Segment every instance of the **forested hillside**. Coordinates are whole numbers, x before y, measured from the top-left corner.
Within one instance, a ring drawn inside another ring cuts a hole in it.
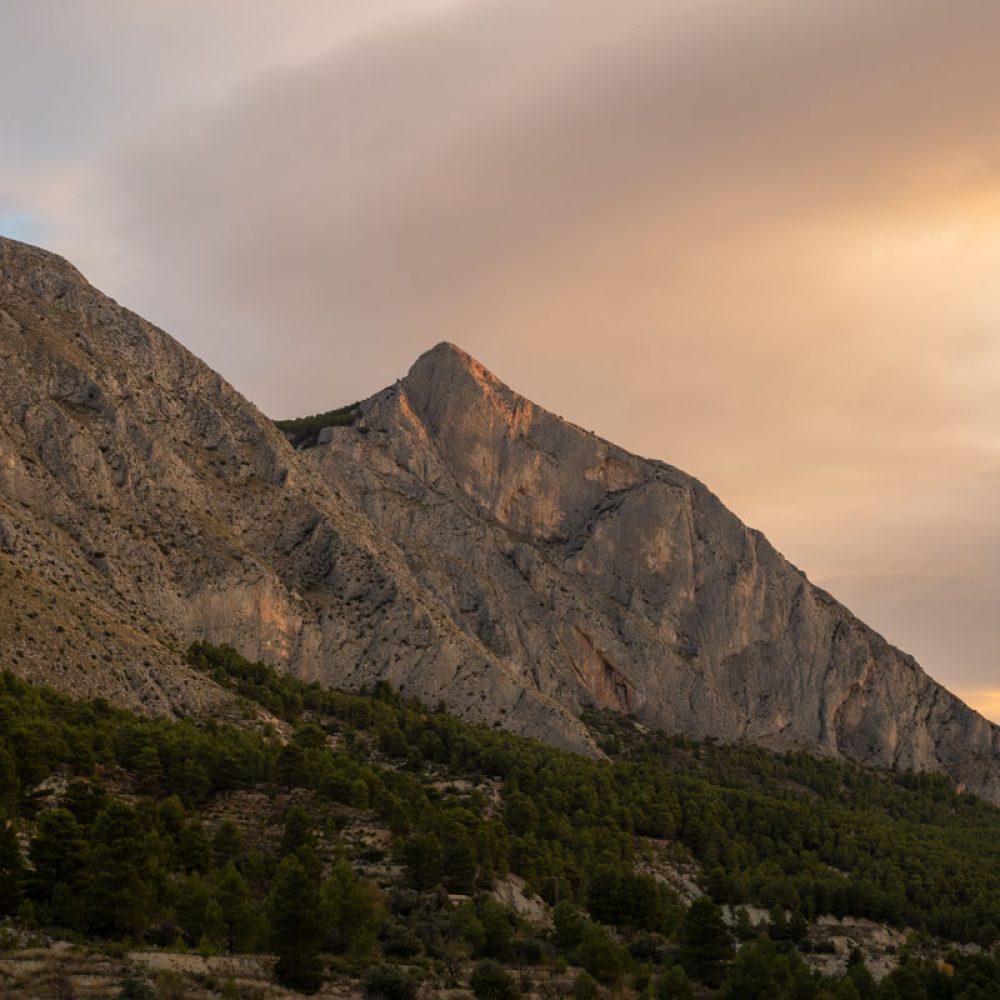
[[[642,729],[625,717],[601,713],[586,719],[608,758],[596,761],[460,720],[404,698],[382,683],[367,696],[343,694],[293,680],[226,649],[196,644],[189,662],[244,699],[246,726],[136,717],[100,701],[76,701],[3,673],[0,692],[0,907],[8,946],[26,932],[206,953],[270,951],[277,955],[276,977],[307,992],[330,980],[357,978],[368,996],[411,996],[415,988],[470,984],[482,998],[546,992],[556,975],[570,976],[579,997],[607,989],[663,997],[1000,997],[1000,962],[976,951],[993,946],[1000,924],[1000,809],[953,790],[944,777],[876,772],[837,760],[694,742]],[[857,953],[843,975],[825,979],[806,964],[823,945],[815,920],[825,914],[869,918],[909,933],[896,970],[876,984]],[[513,876],[536,908],[517,914],[491,892]],[[668,875],[692,872],[700,884],[693,894]]]

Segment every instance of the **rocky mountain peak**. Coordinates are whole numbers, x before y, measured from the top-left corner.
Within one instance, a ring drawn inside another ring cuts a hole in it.
[[[512,391],[481,363],[462,349],[443,341],[420,356],[401,383],[408,398],[426,419],[436,425],[446,413],[450,420],[464,414],[486,426],[494,421],[514,432],[526,429],[518,426],[514,416],[532,405]]]
[[[452,376],[463,373],[469,376],[475,369],[483,369],[482,365],[468,353],[451,342],[442,341],[420,355],[409,369],[407,379],[414,381],[434,381],[442,372]]]

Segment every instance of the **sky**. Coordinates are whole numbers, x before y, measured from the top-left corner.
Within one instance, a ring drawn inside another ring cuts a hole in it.
[[[14,0],[0,8],[0,232],[64,253],[101,289],[172,333],[274,418],[306,414],[361,399],[401,376],[420,353],[443,339],[459,344],[533,401],[640,454],[665,460],[701,478],[746,522],[761,529],[788,558],[980,711],[1000,722],[1000,60],[1000,4],[986,0],[562,0],[235,0]]]

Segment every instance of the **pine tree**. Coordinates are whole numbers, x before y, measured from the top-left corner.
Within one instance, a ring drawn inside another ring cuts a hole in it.
[[[177,838],[176,852],[179,863],[186,872],[198,872],[203,874],[209,871],[212,866],[213,856],[213,850],[202,823],[197,818],[183,826]]]
[[[787,961],[779,956],[773,942],[766,936],[755,943],[745,945],[740,950],[733,966],[727,975],[725,984],[719,994],[719,1000],[770,1000],[774,997],[784,995],[784,987],[789,973]]]
[[[89,859],[85,903],[86,918],[90,929],[100,934],[136,936],[148,926],[151,914],[152,888],[147,879],[151,859],[147,851],[143,830],[136,813],[126,805],[117,801],[111,803],[98,817],[94,825],[93,844]]]
[[[208,885],[199,873],[194,872],[176,884],[177,894],[174,904],[178,921],[189,944],[197,944],[204,932],[206,910],[211,897]]]
[[[14,757],[8,752],[4,746],[0,744],[0,810],[12,816],[16,814],[18,807],[21,787]]]
[[[249,888],[231,860],[218,878],[217,898],[222,914],[229,953],[246,950],[252,946],[254,919]]]
[[[205,944],[199,943],[199,951],[203,951],[206,944],[211,954],[215,952],[223,945],[227,935],[227,927],[222,908],[217,899],[211,899],[208,903],[205,910],[204,927],[202,940]]]
[[[348,796],[348,800],[349,804],[357,808],[368,808],[370,799],[368,785],[362,778],[358,778],[351,784]]]
[[[308,763],[306,754],[301,745],[293,741],[285,745],[279,754],[278,767],[278,779],[285,787],[305,787],[309,785]]]
[[[677,964],[667,968],[657,981],[655,995],[658,1000],[693,1000],[694,992],[689,979],[683,968]]]
[[[62,799],[62,806],[70,811],[82,826],[92,825],[97,816],[109,804],[109,795],[105,787],[98,782],[81,780],[77,779],[70,782]]]
[[[719,906],[706,895],[693,901],[680,926],[681,962],[686,972],[693,978],[708,985],[718,986],[722,979],[725,964],[731,957],[734,949]]]
[[[162,790],[165,776],[161,760],[156,747],[152,743],[148,743],[141,749],[136,757],[133,765],[139,789],[144,795],[155,795]]]
[[[575,949],[579,945],[586,927],[586,920],[570,902],[563,900],[554,909],[553,913],[554,935],[553,940],[556,948],[560,951],[567,954]]]
[[[168,784],[181,798],[186,805],[197,805],[205,800],[212,788],[212,780],[205,768],[199,761],[191,757],[185,757],[170,771]]]
[[[586,922],[581,942],[574,954],[573,960],[599,981],[609,986],[618,982],[629,970],[631,963],[628,951],[617,944],[606,929],[593,923]]]
[[[477,898],[477,914],[485,932],[483,951],[486,956],[499,959],[506,959],[511,949],[514,929],[511,912],[491,895],[483,895]]]
[[[284,831],[279,853],[282,857],[295,853],[302,847],[312,843],[311,824],[307,813],[301,806],[293,805],[286,811],[284,819]]]
[[[403,857],[407,880],[413,888],[421,890],[431,889],[441,881],[443,874],[443,853],[440,841],[436,834],[430,833],[411,837],[403,846]]]
[[[8,822],[2,811],[0,811],[0,917],[9,915],[15,912],[20,902],[24,867],[19,844],[13,825]]]
[[[758,937],[758,932],[750,917],[748,910],[744,907],[740,907],[736,912],[736,922],[735,931],[736,935],[740,941],[748,941]]]
[[[496,961],[487,959],[481,962],[475,967],[470,980],[470,985],[476,1000],[517,1000],[520,993],[512,976]]]
[[[87,845],[75,817],[66,809],[56,809],[44,813],[39,821],[35,836],[29,847],[29,856],[34,870],[29,881],[29,893],[37,903],[46,904],[48,917],[56,924],[73,924],[77,915],[74,910],[66,905],[82,889],[87,853]]]
[[[443,833],[442,864],[444,875],[444,882],[449,891],[462,894],[469,894],[474,891],[476,878],[476,853],[473,841],[465,827],[456,822],[448,824]]]
[[[230,862],[237,863],[244,852],[243,840],[239,829],[233,821],[225,820],[217,830],[213,842],[213,851],[216,868],[225,869]]]
[[[859,948],[854,948],[850,953],[846,969],[847,977],[852,982],[861,998],[868,998],[874,995],[876,984],[874,978],[868,969],[862,953]]]
[[[861,995],[852,979],[846,977],[838,984],[835,995],[837,1000],[861,1000]],[[969,993],[962,993],[963,997],[968,997]]]
[[[608,866],[601,866],[590,877],[587,896],[587,908],[594,920],[604,924],[616,926],[625,922],[623,918],[628,911],[630,900],[624,896],[621,874],[615,868]]]
[[[360,879],[347,861],[342,858],[336,862],[329,877],[323,882],[320,892],[326,948],[336,952],[350,951],[355,954],[370,953],[375,949],[379,930],[385,919],[385,909],[379,889],[375,884]]]
[[[315,883],[308,875],[300,860],[293,854],[283,859],[276,873],[268,907],[270,920],[272,946],[279,957],[275,969],[278,979],[285,985],[307,992],[315,992],[322,983],[323,971],[320,955],[322,936],[319,894]]]

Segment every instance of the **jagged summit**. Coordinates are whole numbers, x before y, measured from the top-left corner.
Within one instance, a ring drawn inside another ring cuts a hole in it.
[[[512,403],[522,399],[473,356],[459,347],[449,342],[441,342],[418,357],[402,381],[408,393],[423,398],[429,398],[447,391],[471,391],[478,397],[485,395],[489,397],[501,394]]]
[[[498,377],[472,355],[460,347],[450,342],[443,341],[421,354],[411,366],[407,374],[402,380],[409,390],[430,393],[436,388],[452,385],[457,382],[464,383],[470,388],[477,387],[479,391],[491,392],[498,389],[519,399]]]
[[[456,365],[469,371],[476,367],[483,367],[469,353],[453,343],[446,341],[441,341],[421,354],[409,369],[409,375],[413,377],[419,377],[424,373],[432,370],[439,365]]]
[[[644,722],[693,735],[810,749],[883,766],[937,769],[1000,802],[1000,733],[798,571],[697,481],[670,466],[638,458],[525,400],[455,345],[441,343],[420,357],[402,380],[361,404],[351,425],[325,427],[312,448],[298,450],[232,387],[160,330],[105,298],[59,257],[4,239],[0,246],[0,606],[0,642],[13,669],[67,689],[157,709],[211,707],[213,695],[184,669],[179,652],[194,638],[226,643],[307,678],[354,689],[384,678],[410,695],[447,704],[462,715],[585,751],[593,749],[577,713],[594,705],[634,714]]]

